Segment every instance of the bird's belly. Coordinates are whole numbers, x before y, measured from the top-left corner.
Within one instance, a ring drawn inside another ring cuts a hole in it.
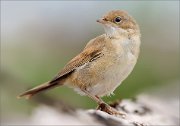
[[[130,53],[124,53],[126,54],[118,58],[115,59],[117,60],[109,60],[109,64],[103,65],[101,65],[101,67],[100,69],[99,66],[100,65],[96,65],[91,69],[95,69],[97,70],[99,68],[96,74],[98,74],[94,80],[94,77],[90,74],[86,74],[83,79],[81,78],[80,80],[85,82],[88,82],[93,83],[87,86],[87,83],[85,84],[86,86],[87,91],[91,94],[94,95],[101,97],[107,95],[113,94],[113,92],[121,83],[131,72],[133,70],[134,66],[136,63],[136,59],[134,55]],[[84,95],[86,94],[82,91],[81,91],[80,87],[72,84],[71,83],[70,87],[73,87],[76,92],[82,95]],[[108,61],[107,60],[106,57],[104,60]],[[102,64],[103,64],[104,63],[100,61],[101,63]],[[102,75],[100,76],[98,78],[98,75]],[[77,78],[79,77],[74,77]],[[96,79],[99,78],[101,79]],[[97,81],[92,81],[95,80]],[[113,57],[112,59],[114,59]],[[108,58],[109,59],[109,56]]]
[[[128,54],[125,56],[121,57],[121,60],[116,62],[106,71],[104,75],[104,79],[92,87],[88,88],[88,90],[91,94],[96,95],[101,97],[102,96],[113,94],[113,91],[120,85],[123,80],[127,78],[127,77],[131,72],[133,70],[134,66],[136,63],[136,59],[132,54]]]

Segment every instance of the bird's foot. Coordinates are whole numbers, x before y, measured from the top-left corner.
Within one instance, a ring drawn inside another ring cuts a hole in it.
[[[113,108],[107,104],[105,103],[101,103],[97,108],[97,110],[100,110],[105,112],[111,115],[119,115],[123,117],[124,119],[126,116],[126,114],[124,113],[122,113]]]

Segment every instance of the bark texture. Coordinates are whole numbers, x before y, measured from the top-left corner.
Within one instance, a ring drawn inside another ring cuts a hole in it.
[[[129,125],[135,126],[156,125],[175,125],[179,126],[179,103],[178,99],[169,99],[168,101],[156,98],[152,97],[154,96],[146,95],[142,94],[135,99],[126,99],[119,101],[116,102],[110,105],[112,106],[118,110],[127,114],[128,115],[124,118],[120,117],[106,114],[107,113],[97,110],[93,109],[89,110],[75,109],[63,104],[64,103],[52,104],[53,102],[54,101],[48,102],[38,99],[38,101],[40,101],[45,104],[43,104],[36,108],[33,112],[28,121],[24,122],[24,124],[46,125],[91,125],[112,126],[122,126],[126,125],[131,126]],[[62,107],[57,107],[60,105]]]

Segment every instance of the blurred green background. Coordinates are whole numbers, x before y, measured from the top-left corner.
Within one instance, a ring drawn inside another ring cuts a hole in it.
[[[67,62],[81,51],[89,40],[99,35],[104,33],[102,26],[96,23],[96,19],[100,18],[102,15],[110,10],[117,9],[122,9],[128,11],[138,22],[141,30],[142,38],[142,43],[140,56],[137,65],[129,77],[124,81],[122,85],[117,88],[114,96],[104,98],[105,101],[113,101],[117,99],[124,98],[134,97],[138,94],[144,92],[154,89],[159,89],[165,86],[168,86],[167,95],[173,94],[173,90],[169,90],[179,83],[179,1],[133,1],[104,1],[100,2],[92,1],[37,1],[1,1],[1,75],[0,79],[1,87],[1,118],[5,120],[11,119],[20,115],[30,114],[32,109],[39,105],[32,100],[16,99],[16,96],[27,89],[52,79],[56,74]],[[75,107],[92,108],[97,105],[87,97],[76,94],[73,90],[66,87],[61,87],[45,92],[44,95],[55,100],[64,101],[65,103]]]

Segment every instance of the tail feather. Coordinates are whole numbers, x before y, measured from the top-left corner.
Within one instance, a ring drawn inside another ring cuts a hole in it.
[[[16,97],[18,98],[25,97],[27,99],[31,98],[32,96],[40,92],[54,87],[58,86],[58,83],[53,83],[47,82],[45,83],[40,85],[36,87],[26,91],[18,96]]]

